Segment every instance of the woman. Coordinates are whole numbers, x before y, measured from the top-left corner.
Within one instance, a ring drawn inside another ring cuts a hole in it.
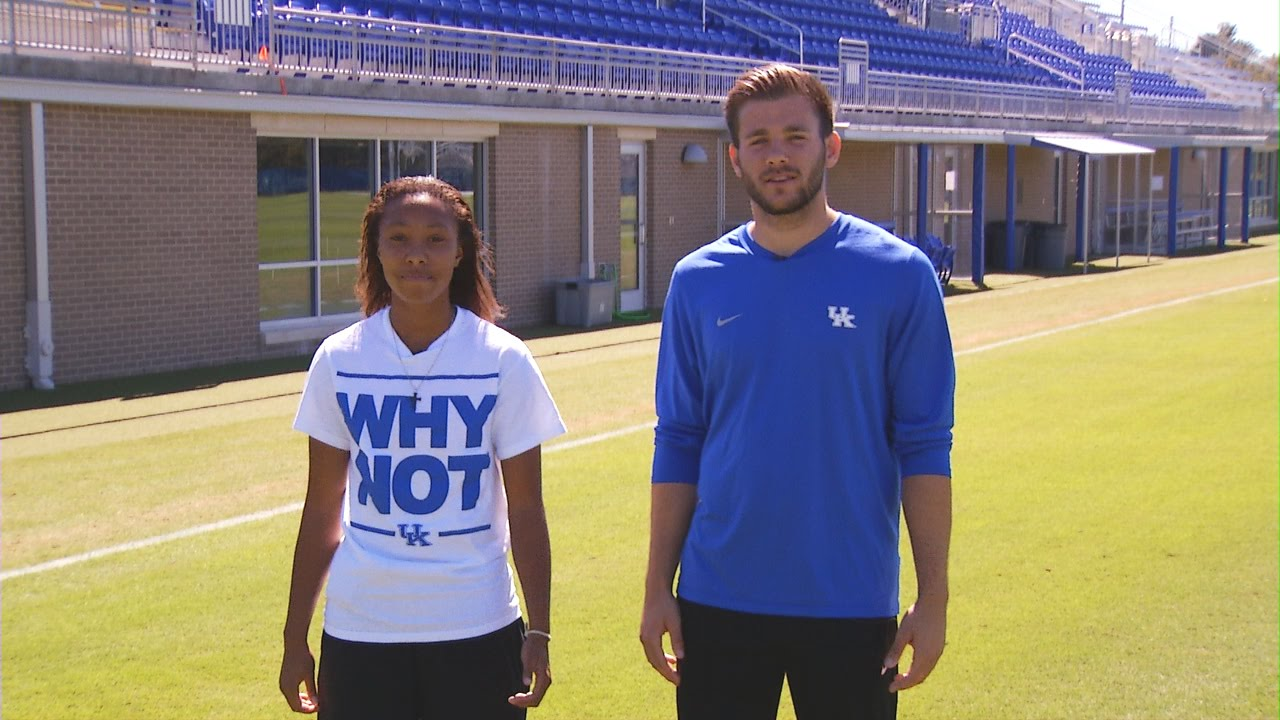
[[[295,553],[279,686],[293,710],[330,719],[524,718],[526,708],[538,706],[550,683],[550,547],[541,492],[540,445],[565,429],[532,355],[521,341],[493,324],[502,314],[488,279],[492,261],[468,207],[455,187],[432,177],[411,177],[387,182],[368,205],[363,221],[357,289],[366,319],[328,338],[315,354],[294,426],[310,436],[308,486]],[[327,597],[318,681],[307,637],[317,598],[327,575]],[[509,546],[523,587],[529,626],[524,624],[506,552]]]

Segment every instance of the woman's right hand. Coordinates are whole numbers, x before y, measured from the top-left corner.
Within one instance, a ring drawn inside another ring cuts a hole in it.
[[[350,455],[348,451],[330,446],[312,437],[309,442],[308,489],[302,512],[291,577],[288,608],[282,638],[284,650],[278,687],[294,712],[310,714],[316,712],[320,703],[316,689],[316,664],[308,643],[308,633],[326,575],[342,536],[341,517],[347,479],[346,473]]]
[[[309,714],[315,713],[318,708],[315,673],[315,660],[306,643],[304,643],[295,647],[286,647],[282,661],[279,682],[280,689],[293,712]]]

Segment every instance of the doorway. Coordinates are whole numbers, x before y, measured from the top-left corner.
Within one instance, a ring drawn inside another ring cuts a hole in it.
[[[647,306],[644,289],[646,245],[645,176],[645,145],[641,142],[623,142],[621,150],[620,185],[620,235],[621,251],[618,274],[619,300],[619,310],[624,311],[642,310]]]

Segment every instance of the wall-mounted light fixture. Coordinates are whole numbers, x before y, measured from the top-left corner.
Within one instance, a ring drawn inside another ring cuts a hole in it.
[[[701,145],[694,143],[690,143],[684,146],[681,157],[681,162],[685,164],[706,164],[708,161],[708,155]]]

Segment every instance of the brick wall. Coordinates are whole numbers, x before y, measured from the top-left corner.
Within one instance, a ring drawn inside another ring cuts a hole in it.
[[[990,270],[1004,271],[1004,234],[992,225],[1003,222],[1008,214],[1006,208],[1008,151],[1015,151],[1015,204],[1013,217],[1016,222],[1054,223],[1055,217],[1055,187],[1056,181],[1054,151],[1045,148],[988,146],[984,213],[988,230],[994,230],[998,236],[994,237],[988,232],[986,266]],[[1075,201],[1076,154],[1064,153],[1061,161],[1065,180],[1058,199],[1062,209],[1062,222],[1068,225],[1066,246],[1073,248]],[[961,265],[958,261],[956,275],[969,275],[971,264],[966,252],[962,274]]]
[[[729,146],[727,139],[724,144],[725,160],[725,224],[724,228],[726,232],[750,221],[751,215],[750,201],[742,181],[735,173],[728,156]]]
[[[55,352],[54,379],[60,383],[228,363],[252,358],[258,353],[257,262],[254,135],[248,116],[48,104],[46,114],[51,280]]]
[[[504,325],[515,328],[554,321],[555,281],[580,275],[581,237],[581,162],[584,128],[504,124],[491,147],[492,226],[488,236],[494,247],[497,272],[496,287],[498,298],[509,310]]]
[[[597,267],[601,264],[619,265],[621,256],[620,234],[621,162],[621,143],[616,129],[608,127],[596,127],[594,131],[594,261]]]
[[[27,384],[25,365],[26,342],[23,333],[26,312],[25,189],[23,148],[25,132],[24,116],[28,111],[28,105],[9,102],[0,102],[0,390],[20,388]]]
[[[842,146],[841,156],[835,167],[828,171],[828,199],[833,208],[858,216],[873,222],[890,221],[893,217],[893,195],[894,145],[885,143],[844,142]]]
[[[1203,148],[1203,158],[1197,158],[1198,149],[1185,147],[1180,149],[1178,195],[1180,208],[1184,212],[1208,210],[1216,214],[1219,183],[1220,150],[1216,148]],[[1243,148],[1232,148],[1228,150],[1227,204],[1228,240],[1239,240],[1242,211],[1241,194],[1243,190]],[[1141,164],[1139,185],[1141,198],[1145,199],[1150,158],[1154,156],[1154,174],[1164,178],[1164,190],[1154,192],[1154,207],[1157,212],[1167,209],[1170,184],[1170,162],[1172,153],[1170,149],[1160,149],[1152,156],[1144,157]],[[1134,159],[1126,156],[1122,173],[1131,177]],[[1212,242],[1216,242],[1216,220],[1213,225]],[[1258,165],[1260,153],[1254,153],[1254,167]],[[1114,176],[1114,164],[1109,171]]]
[[[643,280],[646,290],[646,304],[650,307],[660,307],[664,304],[671,273],[676,262],[691,251],[717,239],[717,173],[716,150],[719,133],[709,132],[665,130],[658,132],[657,139],[650,143],[649,172],[650,198],[648,224],[649,231],[646,276]],[[684,147],[691,143],[700,145],[709,157],[705,164],[683,164],[681,158]]]
[[[874,222],[893,220],[894,206],[894,145],[885,143],[846,142],[842,144],[841,156],[835,167],[828,171],[827,184],[828,201],[834,209],[853,214]],[[742,182],[734,173],[726,156],[726,231],[751,220],[750,203]]]
[[[1053,151],[1036,147],[1016,147],[1015,186],[1021,187],[1021,198],[1015,191],[1014,219],[1042,223],[1053,223],[1053,183],[1057,182],[1053,174]],[[987,148],[987,223],[1005,219],[1005,194],[1009,148],[992,146]],[[1062,157],[1062,167],[1066,176],[1074,176],[1076,155],[1072,152],[1063,152]],[[1062,208],[1075,214],[1075,193],[1062,201]]]
[[[246,115],[46,104],[48,183],[56,383],[219,364],[297,352],[298,348],[259,347],[254,132]],[[506,326],[520,328],[554,321],[556,281],[581,274],[582,152],[586,128],[505,123],[490,144],[488,236],[496,251],[498,297],[509,309]],[[682,256],[717,237],[717,152],[728,152],[716,131],[662,130],[647,144],[648,240],[644,284],[648,306],[662,306],[673,266]],[[25,386],[25,253],[22,104],[0,103],[0,378],[0,390]],[[895,145],[849,142],[827,180],[832,206],[878,222],[894,218],[894,185],[914,182],[914,172],[894,174]],[[620,140],[614,128],[594,129],[595,263],[618,263]],[[1053,156],[1051,151],[1023,147],[1017,151],[1023,190],[1017,219],[1052,221]],[[749,200],[726,157],[724,164],[725,230],[750,220]],[[998,220],[1004,216],[1004,148],[992,147],[988,155],[987,219]],[[967,208],[971,190],[972,147],[965,146],[957,156],[958,208]],[[1065,221],[1074,222],[1074,154],[1066,162]],[[957,272],[967,274],[968,219],[959,215]],[[1184,156],[1182,191],[1199,197],[1199,166]],[[689,142],[702,145],[711,161],[698,166],[680,163],[681,152]],[[940,192],[943,173],[935,147],[931,193]],[[1231,189],[1239,189],[1239,153],[1232,151]],[[1168,151],[1161,151],[1155,173],[1167,175]]]

